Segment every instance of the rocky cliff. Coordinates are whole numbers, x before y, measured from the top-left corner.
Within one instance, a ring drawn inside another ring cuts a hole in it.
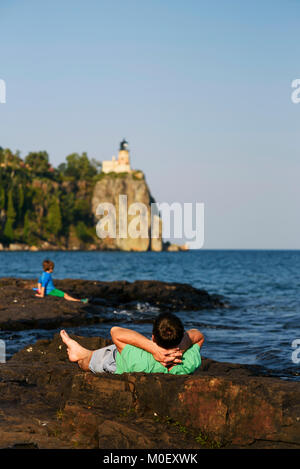
[[[157,223],[157,237],[151,236],[151,205],[154,201],[146,182],[144,174],[140,171],[133,171],[129,173],[98,173],[85,156],[69,158],[67,167],[59,169],[47,168],[36,170],[16,157],[12,164],[1,163],[1,147],[0,150],[0,229],[0,250],[90,250],[161,251],[163,247],[161,232],[161,220],[157,214],[153,218]],[[116,212],[116,237],[97,237],[96,227],[100,217],[95,214],[100,203],[112,204]],[[128,227],[120,235],[120,208],[119,195],[126,197],[127,208],[135,210],[129,214],[127,221]],[[138,220],[139,215],[137,208],[138,203],[144,205],[147,219],[144,232],[135,237],[129,229],[135,224],[135,233],[139,231]],[[35,155],[32,161],[36,161]]]
[[[159,228],[159,236],[156,238],[152,236],[151,229],[151,204],[155,202],[151,194],[144,175],[141,171],[135,171],[130,173],[123,173],[119,174],[111,173],[105,175],[95,184],[92,200],[92,211],[95,217],[95,222],[99,221],[99,216],[97,216],[97,209],[99,204],[108,203],[115,207],[116,237],[106,237],[100,240],[102,248],[129,251],[145,251],[149,250],[156,251],[162,251],[163,245],[161,234],[161,221],[157,215],[155,215]],[[132,204],[144,204],[147,210],[146,217],[146,235],[141,233],[141,237],[132,237],[130,231],[130,225],[136,221],[136,232],[142,232],[141,227],[138,222],[140,212]],[[129,210],[126,222],[127,227],[121,226],[120,217],[127,214]],[[126,205],[120,200],[120,196],[126,196],[126,200],[122,198]],[[133,208],[133,212],[130,213]]]

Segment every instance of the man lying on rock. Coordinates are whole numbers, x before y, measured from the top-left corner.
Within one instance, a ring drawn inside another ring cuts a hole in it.
[[[60,333],[62,340],[67,346],[68,357],[71,362],[77,362],[80,368],[85,371],[89,370],[95,373],[108,372],[118,374],[134,372],[157,373],[167,373],[176,375],[189,374],[193,373],[201,364],[200,349],[204,341],[204,335],[197,329],[191,329],[185,332],[182,322],[174,315],[170,313],[162,313],[155,319],[152,334],[152,341],[134,330],[118,327],[111,327],[111,335],[113,344],[97,350],[88,350],[74,340],[63,330]]]

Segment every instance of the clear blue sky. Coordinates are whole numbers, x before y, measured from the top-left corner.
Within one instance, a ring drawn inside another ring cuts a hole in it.
[[[0,0],[0,78],[5,80],[7,88],[7,103],[0,105],[0,146],[21,150],[21,157],[34,150],[47,150],[54,165],[60,164],[69,153],[87,151],[89,156],[98,159],[110,159],[117,151],[119,142],[124,136],[129,140],[133,167],[144,170],[153,195],[158,202],[205,202],[205,248],[300,248],[299,184],[300,166],[299,149],[300,105],[293,104],[290,97],[292,80],[300,77],[299,43],[300,25],[300,2],[296,0],[255,0],[251,2],[226,0],[151,0],[147,1],[129,0],[65,0],[46,2],[35,0]]]

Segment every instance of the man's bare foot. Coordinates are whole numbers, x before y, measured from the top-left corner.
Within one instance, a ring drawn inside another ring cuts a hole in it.
[[[93,352],[83,347],[77,342],[69,337],[65,330],[61,330],[60,334],[62,341],[66,344],[67,348],[68,357],[71,362],[77,362],[80,367],[85,370],[88,370],[88,366]]]

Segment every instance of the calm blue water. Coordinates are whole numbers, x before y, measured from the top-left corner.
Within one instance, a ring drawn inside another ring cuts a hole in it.
[[[78,278],[102,281],[148,279],[182,282],[205,289],[209,292],[224,295],[232,307],[224,309],[194,312],[178,312],[186,327],[198,327],[205,334],[206,340],[202,350],[204,356],[220,361],[260,365],[276,371],[282,378],[300,380],[300,364],[292,363],[292,341],[300,337],[300,304],[299,300],[300,280],[300,251],[231,251],[201,250],[175,253],[169,252],[158,253],[94,252],[0,252],[0,277],[11,277],[36,278],[40,272],[42,260],[49,256],[55,263],[54,278]],[[24,332],[0,332],[0,338],[6,339],[8,355],[40,338],[52,337],[55,331],[32,330]],[[115,312],[124,318],[124,326],[134,328],[149,336],[152,324],[134,324],[140,313],[124,312]],[[102,325],[74,328],[68,331],[83,335],[99,335],[107,337],[112,323]],[[141,305],[141,312],[147,310],[147,305]],[[127,323],[132,321],[132,327]]]

